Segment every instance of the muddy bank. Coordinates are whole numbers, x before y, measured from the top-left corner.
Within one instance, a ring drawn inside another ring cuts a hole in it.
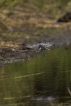
[[[16,62],[21,61],[29,60],[33,57],[37,55],[43,51],[45,50],[49,50],[60,47],[64,47],[66,49],[71,49],[71,46],[67,46],[71,44],[71,38],[70,36],[66,36],[52,37],[53,36],[49,37],[44,36],[37,40],[28,40],[28,43],[23,41],[24,40],[21,40],[17,42],[15,41],[16,42],[10,41],[2,41],[1,45],[2,44],[1,46],[0,44],[0,66],[2,66],[8,63]]]

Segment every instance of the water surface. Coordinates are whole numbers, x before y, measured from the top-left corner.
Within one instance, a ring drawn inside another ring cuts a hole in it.
[[[46,105],[49,106],[48,103],[50,101],[46,99],[50,98],[54,98],[54,103],[56,99],[59,102],[65,102],[69,100],[70,100],[70,95],[68,89],[69,88],[70,90],[71,86],[71,51],[70,49],[60,48],[59,49],[49,50],[51,51],[46,51],[36,57],[35,57],[28,61],[15,63],[9,64],[5,66],[0,68],[0,105],[15,106],[44,106],[44,104],[48,104]]]

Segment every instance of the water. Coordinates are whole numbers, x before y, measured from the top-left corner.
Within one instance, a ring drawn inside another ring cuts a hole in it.
[[[70,101],[70,94],[69,90],[71,89],[71,51],[70,49],[60,48],[59,49],[49,50],[51,51],[46,51],[34,58],[28,61],[15,63],[9,64],[5,66],[0,68],[0,105],[3,106],[47,106],[53,106],[52,102],[53,103],[63,103],[69,101]]]

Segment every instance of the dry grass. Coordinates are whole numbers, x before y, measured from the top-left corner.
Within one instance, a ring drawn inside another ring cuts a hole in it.
[[[1,7],[0,16],[1,21],[0,22],[0,32],[3,32],[8,30],[10,33],[10,31],[12,32],[16,27],[17,31],[19,29],[25,28],[26,30],[28,25],[29,27],[29,29],[34,29],[32,28],[37,29],[41,28],[43,29],[55,27],[53,28],[62,28],[69,27],[67,28],[71,29],[71,23],[64,24],[60,24],[56,23],[57,18],[63,13],[66,12],[61,9],[59,9],[59,6],[62,6],[62,4],[65,8],[66,4],[70,1],[69,0],[65,2],[64,2],[65,4],[63,5],[63,2],[61,0],[57,2],[53,0],[41,0],[43,1],[39,0],[32,0],[30,3],[30,0],[24,1],[26,0],[23,0],[19,1],[21,0],[16,1],[18,0],[11,1],[13,0],[8,1],[2,0],[0,3]]]

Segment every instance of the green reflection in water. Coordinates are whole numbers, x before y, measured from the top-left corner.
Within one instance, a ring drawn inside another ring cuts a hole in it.
[[[67,50],[63,48],[58,48],[60,49],[55,49],[50,51],[46,51],[34,58],[28,61],[15,63],[11,64],[5,66],[0,68],[0,103],[1,105],[6,104],[4,105],[8,104],[11,105],[11,104],[15,106],[25,106],[29,104],[31,98],[35,97],[34,96],[38,97],[40,96],[44,96],[46,97],[51,96],[58,97],[61,102],[62,100],[62,102],[67,100],[71,97],[70,96],[68,92],[67,87],[71,88],[70,87],[71,83],[71,50],[69,49]],[[29,106],[31,106],[30,104]]]

